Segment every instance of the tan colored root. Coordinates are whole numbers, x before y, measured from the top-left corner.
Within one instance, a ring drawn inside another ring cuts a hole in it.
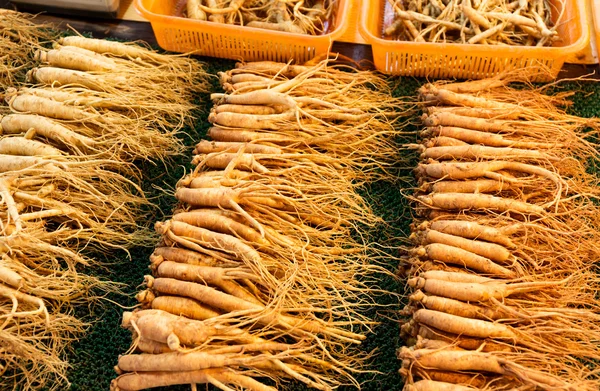
[[[234,296],[255,304],[263,304],[257,298],[241,286],[234,280],[238,279],[240,280],[250,277],[255,277],[250,273],[242,269],[238,270],[227,268],[219,268],[204,266],[197,266],[165,261],[160,264],[155,273],[158,277],[174,278],[183,281],[189,281],[208,284],[217,287]]]
[[[194,300],[177,296],[161,296],[154,298],[151,302],[152,309],[161,310],[171,313],[178,316],[184,316],[191,319],[204,320],[216,317],[220,315],[220,313],[209,308]]]
[[[442,381],[432,380],[421,380],[412,384],[408,384],[405,388],[406,391],[474,391],[481,389],[468,386],[464,386],[455,384],[456,383]]]
[[[440,262],[452,264],[461,265],[465,267],[487,275],[492,275],[501,276],[507,278],[515,277],[515,272],[503,266],[497,264],[493,260],[461,248],[437,242],[425,245],[414,250],[414,254],[423,257]]]
[[[203,370],[186,372],[182,372],[175,374],[171,372],[150,372],[138,374],[134,373],[123,374],[111,382],[111,391],[128,391],[143,390],[149,388],[181,384],[213,384],[221,388],[226,384],[243,387],[252,391],[275,391],[275,388],[264,385],[255,380],[251,377],[238,374],[235,371],[221,368]]]

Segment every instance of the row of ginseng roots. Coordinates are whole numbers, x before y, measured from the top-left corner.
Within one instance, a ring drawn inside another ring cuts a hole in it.
[[[421,153],[416,173],[418,188],[413,198],[418,217],[413,221],[411,239],[415,246],[408,249],[403,265],[413,292],[405,312],[412,318],[402,326],[402,333],[410,346],[399,350],[407,391],[439,390],[456,391],[481,390],[598,390],[600,383],[596,367],[600,351],[600,319],[597,302],[598,282],[594,263],[599,257],[598,179],[586,172],[586,163],[598,157],[596,146],[587,140],[598,128],[598,119],[585,119],[567,114],[564,109],[569,103],[562,94],[550,96],[529,87],[515,89],[508,86],[506,80],[494,79],[479,82],[427,85],[420,89],[420,99],[424,107],[420,145],[413,146]]]
[[[399,148],[394,147],[396,100],[391,98],[386,83],[370,72],[347,71],[325,60],[311,67],[264,62],[241,65],[220,75],[225,93],[213,93],[214,107],[209,117],[211,141],[198,142],[193,160],[195,170],[180,180],[174,193],[179,203],[171,219],[155,224],[163,240],[151,257],[152,276],[145,277],[147,289],[137,294],[142,308],[124,313],[122,325],[132,331],[133,344],[128,353],[119,357],[111,390],[129,391],[178,384],[212,384],[219,389],[274,390],[282,383],[296,380],[318,390],[330,390],[342,384],[358,384],[354,377],[365,368],[367,356],[357,348],[373,323],[364,311],[376,305],[369,288],[375,272],[390,274],[374,263],[384,254],[368,247],[366,238],[355,235],[358,227],[371,227],[381,222],[356,190],[365,181],[390,178]]]
[[[189,115],[192,90],[202,88],[201,69],[195,61],[174,56],[160,55],[140,46],[68,36],[51,50],[39,49],[35,55],[40,67],[28,70],[29,84],[16,88],[3,85],[6,106],[2,106],[0,148],[0,389],[66,389],[66,363],[63,355],[67,343],[86,327],[83,321],[73,316],[73,307],[118,289],[117,285],[82,273],[81,267],[97,265],[90,253],[121,249],[151,241],[151,236],[136,223],[149,204],[139,185],[141,178],[132,162],[141,159],[160,159],[181,151],[180,141],[173,135]],[[20,14],[0,14],[0,20],[7,15],[11,18],[10,28],[4,28],[0,34],[5,39],[20,35]],[[34,51],[32,41],[24,53]],[[12,53],[1,53],[8,59]],[[35,29],[25,20],[28,29]]]

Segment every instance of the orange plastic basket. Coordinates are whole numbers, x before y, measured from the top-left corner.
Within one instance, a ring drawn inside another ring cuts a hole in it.
[[[362,17],[359,24],[360,31],[366,41],[372,45],[375,67],[384,73],[400,75],[437,78],[479,79],[493,76],[503,71],[518,69],[548,69],[550,76],[532,76],[536,81],[545,81],[556,77],[566,59],[585,48],[589,43],[590,34],[586,16],[586,1],[566,0],[563,22],[557,28],[560,40],[555,47],[519,47],[472,45],[466,44],[422,43],[382,39],[383,23],[386,0],[365,0],[363,4]],[[560,7],[561,0],[551,0],[555,7]]]
[[[587,46],[581,51],[573,54],[568,57],[565,61],[566,63],[579,64],[598,64],[598,58],[596,52],[596,41],[594,31],[594,18],[593,14],[594,10],[593,4],[592,3],[596,0],[584,0],[586,4],[587,23],[589,27],[590,31],[590,38]]]
[[[359,20],[359,14],[361,10],[361,0],[346,0],[346,4],[349,10],[347,17],[343,22],[346,26],[344,33],[336,39],[336,41],[354,43],[361,44],[367,43],[360,33],[358,28]],[[368,0],[362,0],[365,1],[370,1]]]
[[[333,41],[344,33],[346,26],[345,22],[349,11],[346,0],[337,0],[338,4],[333,30],[326,34],[318,36],[289,33],[195,20],[181,17],[186,2],[181,0],[136,0],[135,6],[139,13],[150,22],[159,45],[165,50],[184,53],[193,52],[199,55],[250,61],[270,60],[286,62],[292,60],[298,63],[302,63],[311,59],[320,54],[328,52]]]

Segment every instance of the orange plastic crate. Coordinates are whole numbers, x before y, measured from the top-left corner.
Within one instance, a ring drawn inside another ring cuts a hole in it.
[[[590,34],[586,16],[586,5],[584,0],[565,0],[564,23],[560,24],[557,29],[560,38],[555,47],[519,47],[472,45],[467,44],[421,43],[404,41],[386,40],[382,38],[384,12],[386,0],[364,0],[359,28],[366,41],[372,45],[375,68],[385,73],[398,75],[439,78],[479,79],[493,76],[503,71],[519,69],[538,69],[542,67],[548,69],[551,76],[534,76],[536,81],[545,81],[556,77],[566,59],[585,48],[589,44]],[[560,7],[561,0],[551,0],[555,7]]]
[[[358,28],[359,20],[359,14],[361,11],[361,0],[346,0],[346,5],[349,10],[347,16],[347,18],[342,22],[346,24],[344,33],[339,37],[335,41],[351,43],[364,44],[367,43],[360,33]],[[370,1],[368,0],[362,0],[365,1]]]
[[[150,22],[159,45],[165,50],[184,53],[193,52],[199,55],[250,61],[270,60],[286,62],[292,60],[297,63],[302,63],[311,59],[320,54],[327,53],[335,39],[343,35],[346,27],[345,21],[349,12],[349,8],[346,0],[337,0],[338,7],[333,25],[335,26],[331,32],[319,36],[298,34],[202,21],[181,17],[186,2],[181,0],[136,0],[135,6],[139,13]]]

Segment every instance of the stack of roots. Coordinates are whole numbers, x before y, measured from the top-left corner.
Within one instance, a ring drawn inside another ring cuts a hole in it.
[[[398,157],[392,141],[398,132],[393,125],[397,102],[389,97],[385,83],[370,72],[348,72],[325,61],[315,66],[296,66],[267,62],[242,64],[220,76],[225,92],[211,95],[216,105],[209,117],[211,141],[202,141],[195,147],[194,171],[180,180],[175,193],[179,203],[171,219],[155,225],[163,240],[150,259],[153,275],[145,278],[147,289],[137,294],[142,308],[123,314],[123,326],[132,331],[133,343],[129,352],[119,358],[111,390],[129,391],[176,384],[211,384],[220,389],[274,390],[283,382],[295,380],[319,390],[330,390],[342,384],[358,385],[354,374],[367,370],[364,363],[368,356],[356,349],[373,323],[363,312],[375,305],[371,296],[379,292],[370,285],[375,272],[387,273],[376,261],[383,255],[358,235],[356,227],[380,223],[356,188],[365,181],[391,176],[391,164]]]
[[[467,0],[439,0],[423,1],[388,0],[394,11],[396,19],[384,31],[384,35],[407,41],[423,42],[523,46],[550,46],[559,39],[556,28],[560,23],[565,6],[564,1],[557,1],[558,8],[550,0],[512,1],[505,0],[493,1]]]
[[[598,281],[594,263],[600,253],[597,200],[599,180],[587,172],[586,163],[598,159],[597,147],[588,140],[598,129],[598,120],[575,117],[564,112],[569,103],[566,95],[548,95],[529,86],[514,89],[508,86],[508,79],[497,78],[475,82],[429,85],[421,88],[420,95],[425,111],[422,120],[421,143],[412,146],[420,152],[421,161],[415,171],[419,186],[413,198],[418,217],[413,223],[411,237],[414,247],[408,249],[403,265],[411,288],[410,303],[403,311],[413,317],[402,326],[402,333],[411,346],[400,348],[401,372],[406,381],[406,390],[416,391],[437,390],[456,391],[479,390],[598,390],[600,382],[596,368],[600,350],[600,316],[597,303]]]
[[[50,138],[73,155],[90,155],[117,160],[130,161],[137,159],[162,158],[181,151],[182,145],[173,134],[184,125],[192,108],[193,92],[205,89],[205,84],[199,79],[202,74],[200,63],[184,57],[162,55],[140,46],[73,36],[60,39],[52,50],[37,50],[34,57],[41,65],[28,71],[27,79],[34,87],[8,91],[5,99],[14,113],[36,115],[35,119],[46,116],[45,132],[39,137]],[[2,118],[3,133],[11,134],[27,131],[34,118],[20,115]]]
[[[158,54],[138,46],[69,36],[56,49],[37,52],[36,57],[44,66],[29,71],[32,86],[6,89],[5,98],[9,106],[0,119],[0,312],[0,389],[65,389],[67,365],[62,354],[66,344],[85,328],[85,324],[72,315],[74,305],[84,303],[94,296],[119,290],[115,285],[81,273],[81,266],[99,266],[83,250],[109,251],[149,242],[149,238],[137,221],[148,202],[138,184],[140,176],[131,162],[136,159],[162,158],[179,150],[179,143],[172,134],[186,119],[191,108],[188,103],[192,88],[190,80],[199,76],[200,68],[191,60]]]
[[[338,5],[335,0],[295,0],[291,1],[271,0],[248,1],[244,0],[235,0],[220,2],[213,0],[187,0],[186,7],[186,14],[188,18],[199,20],[206,20],[218,23],[224,23],[301,34],[319,35],[327,33],[335,10]]]

